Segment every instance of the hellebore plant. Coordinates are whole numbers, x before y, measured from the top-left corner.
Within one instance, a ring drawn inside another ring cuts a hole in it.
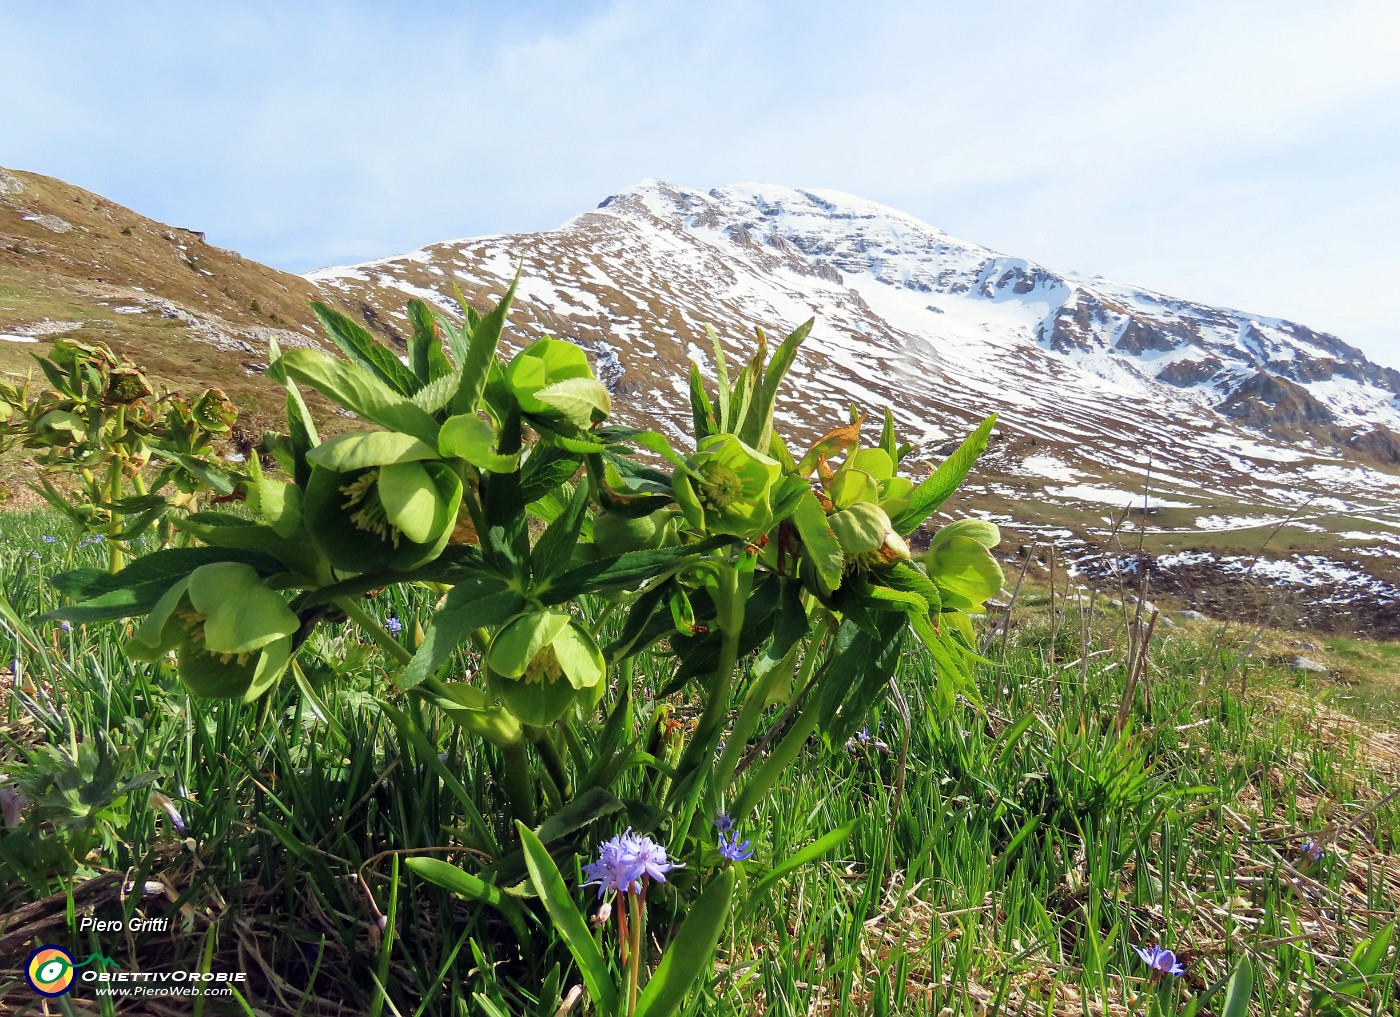
[[[864,444],[859,413],[797,453],[773,426],[778,389],[812,322],[771,347],[761,330],[754,356],[732,373],[717,339],[712,383],[690,368],[692,443],[678,448],[664,435],[608,422],[613,402],[580,347],[548,336],[527,342],[509,359],[499,351],[514,284],[494,308],[452,320],[413,300],[403,355],[331,307],[312,305],[342,357],[314,349],[270,350],[269,376],[286,388],[287,432],[263,438],[278,473],[250,457],[236,488],[247,514],[199,510],[177,521],[185,546],[153,551],[111,576],[78,569],[56,580],[74,602],[52,616],[89,623],[140,616],[131,652],[165,669],[194,695],[252,700],[273,690],[301,651],[350,624],[382,648],[396,695],[381,706],[404,740],[431,744],[450,723],[491,767],[490,795],[466,809],[452,841],[488,863],[461,868],[435,858],[410,859],[409,870],[500,913],[524,955],[534,950],[525,909],[542,907],[575,960],[598,1014],[674,1014],[708,966],[729,915],[738,865],[754,851],[735,831],[801,761],[813,735],[836,747],[856,735],[907,651],[929,655],[935,672],[934,709],[949,717],[961,696],[975,702],[971,613],[1000,587],[995,526],[953,523],[939,531],[923,559],[912,557],[908,538],[955,493],[986,445],[995,418],[984,421],[955,453],[917,484],[910,475],[915,447],[899,441],[887,410],[876,443]],[[553,858],[574,857],[597,838],[598,821],[621,811],[633,828],[607,841],[586,882],[623,899],[625,989],[621,994]],[[712,857],[714,815],[722,866],[710,873],[687,868],[672,890],[687,916],[649,976],[642,898],[684,858]],[[436,606],[404,641],[401,621],[368,601],[383,589],[410,584],[432,591]],[[322,440],[301,392],[306,386],[358,419],[357,429]],[[669,700],[684,688],[705,705],[692,729],[672,718]],[[835,849],[854,827],[841,828],[802,849],[804,859]],[[59,418],[45,426],[78,442],[88,420]],[[656,698],[636,684],[636,662],[646,651]],[[194,404],[190,419],[217,420],[216,400]],[[191,472],[200,466],[193,451],[174,460]]]
[[[85,544],[102,537],[112,538],[107,548],[113,573],[125,564],[128,543],[155,527],[162,546],[171,540],[170,518],[197,510],[200,501],[212,495],[232,495],[236,480],[227,470],[211,462],[215,441],[231,436],[238,411],[221,391],[209,388],[191,403],[178,393],[162,392],[135,366],[101,343],[86,343],[60,337],[47,355],[35,358],[51,388],[35,395],[31,382],[0,381],[0,449],[19,444],[33,456],[43,471],[37,488],[47,501],[86,534]],[[59,489],[64,485],[76,485],[75,495]]]

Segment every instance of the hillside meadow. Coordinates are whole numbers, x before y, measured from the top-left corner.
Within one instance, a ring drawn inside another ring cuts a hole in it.
[[[1071,600],[1032,572],[1007,610],[979,620],[981,705],[936,720],[925,657],[907,652],[897,672],[906,710],[880,706],[849,744],[807,744],[805,762],[744,826],[754,854],[740,865],[750,886],[833,830],[851,831],[831,853],[792,867],[736,908],[686,1014],[1097,1014],[1222,1012],[1225,977],[1250,962],[1254,1014],[1393,1013],[1397,1003],[1393,949],[1365,974],[1355,962],[1389,933],[1400,898],[1400,806],[1394,792],[1400,741],[1369,724],[1397,702],[1383,680],[1397,647],[1329,638],[1316,653],[1352,681],[1298,675],[1266,661],[1298,635],[1204,623],[1146,626],[1105,594]],[[451,726],[425,726],[429,739],[415,738],[384,708],[417,709],[385,682],[385,652],[353,623],[319,644],[303,675],[249,706],[191,697],[166,669],[134,662],[123,649],[124,625],[36,622],[57,600],[46,578],[75,565],[102,566],[101,545],[83,542],[52,512],[0,515],[0,607],[7,652],[0,772],[27,800],[0,837],[4,1000],[17,1012],[39,1012],[19,969],[31,943],[58,941],[109,954],[125,969],[245,970],[251,979],[233,1001],[210,1001],[204,1013],[397,1014],[586,1013],[568,953],[537,928],[541,954],[527,963],[507,950],[494,916],[412,873],[407,858],[449,858],[471,811],[508,828],[480,757]],[[76,934],[77,915],[174,915],[171,933]],[[189,1002],[122,1004],[76,993],[50,1013],[184,1013]],[[372,611],[412,631],[429,606],[425,596],[392,590],[372,599]],[[1171,948],[1186,974],[1153,980],[1135,946]],[[676,919],[664,894],[652,895],[660,943]],[[656,691],[645,661],[637,668],[644,696]],[[674,714],[683,722],[699,705],[683,697]]]

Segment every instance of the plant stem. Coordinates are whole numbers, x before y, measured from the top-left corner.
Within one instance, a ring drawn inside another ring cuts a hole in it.
[[[693,779],[697,770],[712,755],[722,724],[729,711],[733,674],[738,655],[738,644],[744,616],[744,597],[741,593],[741,585],[747,593],[748,583],[741,583],[740,566],[725,564],[716,570],[717,583],[714,593],[717,609],[717,623],[721,636],[719,658],[706,693],[706,704],[694,734],[681,758],[672,792],[684,791],[693,803],[698,786]],[[684,829],[689,822],[681,822],[677,828]]]
[[[631,1017],[635,1012],[638,1000],[642,957],[643,930],[642,902],[643,892],[627,894],[628,906],[631,911],[631,936],[629,964],[629,982],[627,1016]]]
[[[502,784],[507,796],[512,816],[530,828],[535,827],[534,785],[531,777],[529,759],[523,742],[501,748],[503,764]]]

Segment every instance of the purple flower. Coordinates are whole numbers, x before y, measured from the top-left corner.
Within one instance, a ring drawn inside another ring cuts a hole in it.
[[[65,620],[59,623],[58,630],[65,633],[71,633],[73,630],[72,624]]]
[[[733,832],[735,823],[732,817],[720,811],[711,822],[722,836]]]
[[[722,857],[731,862],[743,861],[751,858],[754,853],[749,839],[739,843],[737,834],[727,837],[721,832],[719,844],[719,851]]]
[[[848,739],[845,744],[846,749],[851,752],[855,752],[859,749],[872,749],[876,751],[888,753],[889,749],[888,745],[882,741],[875,739],[866,724],[852,739]]]
[[[647,836],[634,834],[630,828],[600,845],[598,861],[583,866],[588,879],[582,885],[599,884],[599,899],[609,890],[621,893],[640,892],[644,878],[665,882],[665,874],[684,865],[668,861],[665,849]]]
[[[395,615],[390,615],[385,622],[385,627],[388,632],[393,635],[397,635],[403,630],[403,623]]]
[[[1153,971],[1153,980],[1157,979],[1165,975],[1181,976],[1185,974],[1185,969],[1178,963],[1175,955],[1172,951],[1164,949],[1157,945],[1149,947],[1138,947],[1134,948],[1141,958]]]
[[[42,541],[50,544],[58,542],[58,538],[47,534],[42,536]]]
[[[167,796],[159,792],[152,792],[151,797],[155,802],[165,813],[174,829],[181,837],[187,833],[187,827],[182,816],[171,799]]]
[[[1306,859],[1314,863],[1320,862],[1325,854],[1324,848],[1318,843],[1312,840],[1308,840],[1302,845],[1301,849],[1303,854]]]

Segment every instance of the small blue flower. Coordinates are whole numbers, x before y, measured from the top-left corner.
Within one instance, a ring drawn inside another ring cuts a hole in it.
[[[1164,949],[1157,945],[1149,947],[1138,947],[1134,948],[1141,958],[1153,971],[1154,981],[1164,975],[1183,976],[1186,970],[1178,963],[1175,955],[1172,951]]]
[[[644,877],[665,883],[665,874],[684,865],[667,860],[666,849],[647,836],[634,834],[630,829],[600,845],[598,861],[583,866],[588,879],[581,885],[598,884],[598,897],[602,898],[609,889],[618,893],[640,893]]]
[[[715,819],[711,820],[717,831],[722,835],[729,834],[733,832],[735,824],[732,817],[722,812],[717,814]]]
[[[1303,854],[1306,859],[1313,863],[1320,862],[1326,854],[1325,849],[1318,843],[1312,840],[1308,840],[1302,845],[1301,849]]]
[[[58,538],[47,534],[42,536],[41,540],[45,543],[53,544],[58,542]]]
[[[58,630],[65,633],[71,633],[73,630],[72,624],[65,620],[59,623]]]
[[[172,800],[164,794],[155,791],[152,797],[167,816],[174,830],[181,836],[187,835],[187,826],[182,816]]]
[[[752,857],[754,851],[749,840],[739,842],[737,833],[728,838],[721,833],[719,844],[719,851],[722,857],[731,862],[743,861]]]
[[[393,635],[397,635],[403,630],[403,623],[395,615],[390,615],[385,622],[385,627],[388,632]]]
[[[867,724],[852,738],[846,741],[845,748],[852,753],[860,749],[873,750],[885,753],[889,753],[889,746],[884,742],[876,739],[871,733]]]

